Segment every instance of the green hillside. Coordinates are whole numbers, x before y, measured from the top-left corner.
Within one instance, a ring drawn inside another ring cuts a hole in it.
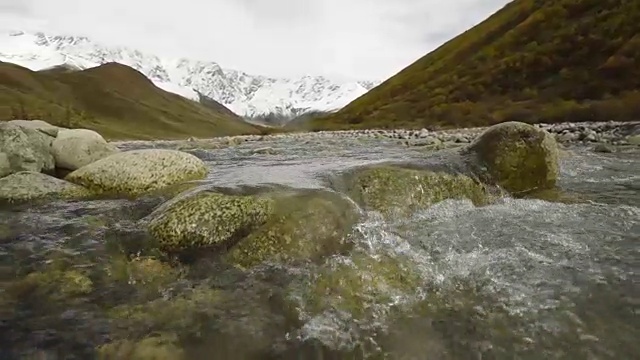
[[[481,23],[441,46],[333,115],[311,120],[303,126],[308,129],[419,127],[431,128],[481,126],[509,120],[532,122],[591,121],[613,120],[626,121],[640,119],[640,0],[515,0]]]
[[[247,123],[222,105],[209,100],[207,104],[202,104],[165,91],[157,87],[141,73],[124,65],[112,63],[81,71],[72,71],[62,66],[37,72],[9,63],[0,62],[0,120],[20,119],[42,119],[56,125],[94,129],[110,139],[168,139],[185,138],[190,136],[203,137],[260,133],[261,128]]]

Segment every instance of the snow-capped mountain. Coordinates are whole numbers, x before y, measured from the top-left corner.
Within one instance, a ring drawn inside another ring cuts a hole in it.
[[[194,60],[183,58],[170,59],[156,56],[125,47],[104,45],[82,36],[50,36],[41,32],[31,33],[20,31],[0,33],[0,61],[15,63],[33,70],[39,70],[63,64],[82,69],[94,67],[107,62],[118,62],[136,69],[153,81],[158,87],[194,100],[199,100],[198,92],[223,104],[238,115],[250,117],[272,113],[288,116],[296,115],[313,110],[330,111],[339,109],[380,83],[371,81],[351,82],[337,82],[321,76],[306,76],[295,79],[274,78],[249,74],[236,70],[224,69],[215,62]]]

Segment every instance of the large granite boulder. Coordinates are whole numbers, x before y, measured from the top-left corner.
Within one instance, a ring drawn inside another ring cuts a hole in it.
[[[25,171],[42,172],[53,172],[55,164],[54,159],[50,152],[51,144],[54,138],[36,129],[22,127],[11,123],[4,122],[0,122],[0,153],[4,153],[7,157],[9,162],[10,173]]]
[[[60,131],[52,144],[52,153],[55,159],[56,167],[69,170],[75,170],[120,151],[115,146],[108,143],[101,135],[94,131],[86,129],[65,129]]]
[[[85,187],[96,193],[134,197],[188,181],[206,178],[207,170],[206,165],[198,158],[190,154],[175,150],[153,149],[145,149],[120,152],[108,156],[74,171],[66,176],[66,180]]]
[[[2,178],[0,178],[0,202],[9,203],[14,203],[37,200],[48,199],[68,199],[88,197],[92,194],[86,189],[82,187],[54,177],[38,172],[18,172]]]

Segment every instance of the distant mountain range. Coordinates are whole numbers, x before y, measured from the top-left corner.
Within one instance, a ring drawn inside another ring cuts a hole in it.
[[[217,101],[238,115],[245,117],[254,117],[272,114],[279,116],[292,117],[311,111],[334,111],[342,108],[380,83],[375,81],[337,82],[322,76],[306,76],[294,79],[278,78],[247,74],[241,71],[225,69],[215,62],[194,60],[183,58],[165,58],[126,47],[104,45],[82,36],[72,36],[50,35],[39,32],[31,33],[20,31],[0,32],[0,61],[9,62],[34,70],[40,70],[62,65],[68,68],[81,70],[112,62],[120,63],[132,67],[146,76],[158,87],[194,100],[200,100],[200,94]]]

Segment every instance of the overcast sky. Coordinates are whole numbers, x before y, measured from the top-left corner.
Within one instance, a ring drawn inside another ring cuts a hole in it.
[[[394,74],[445,41],[476,24],[506,4],[509,0],[178,0],[0,0],[0,26],[67,34],[84,35],[109,44],[130,46],[164,56],[183,57],[216,61],[223,67],[242,70],[250,73],[277,76],[321,75],[357,79],[384,79]]]

